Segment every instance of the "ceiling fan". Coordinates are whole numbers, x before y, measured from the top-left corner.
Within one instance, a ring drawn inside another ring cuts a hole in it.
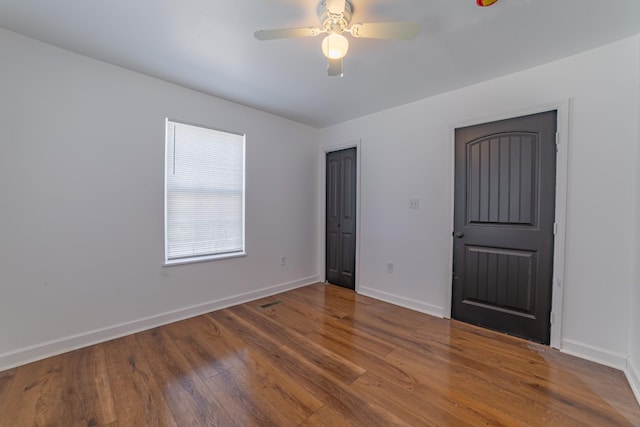
[[[324,54],[328,60],[328,76],[343,76],[343,59],[349,48],[348,40],[342,33],[350,33],[352,37],[364,38],[410,40],[415,38],[419,30],[419,23],[413,22],[356,23],[349,27],[351,22],[353,7],[351,0],[322,0],[318,6],[317,13],[321,24],[320,27],[309,27],[263,30],[259,30],[254,33],[255,38],[262,41],[285,38],[308,37],[316,36],[320,34],[327,34],[324,38],[321,45]]]

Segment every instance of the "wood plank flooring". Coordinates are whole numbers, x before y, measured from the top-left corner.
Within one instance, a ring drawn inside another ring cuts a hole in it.
[[[371,299],[332,285],[317,284],[136,334],[13,369],[0,373],[0,427],[42,426],[391,426],[640,426],[640,409],[622,372],[560,353],[547,347],[449,320],[438,319]],[[266,308],[259,306],[278,302]]]

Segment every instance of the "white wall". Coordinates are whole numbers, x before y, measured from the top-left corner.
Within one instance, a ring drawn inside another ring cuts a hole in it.
[[[331,145],[346,141],[361,140],[361,245],[359,279],[359,290],[435,314],[444,314],[449,303],[447,297],[450,286],[450,248],[452,213],[452,127],[460,123],[495,117],[570,98],[566,261],[562,345],[565,350],[623,368],[628,351],[630,313],[628,300],[632,267],[631,249],[633,154],[637,143],[636,90],[638,75],[636,36],[604,47],[525,71],[333,126],[321,132],[321,145]],[[420,210],[408,210],[408,198],[420,198]],[[386,273],[386,262],[395,263],[395,274]]]
[[[633,263],[634,267],[630,302],[631,316],[629,340],[630,340],[630,354],[627,369],[627,375],[638,400],[640,401],[640,261],[640,153],[640,119],[637,119],[637,125],[638,123],[635,157],[634,192],[634,198],[635,202],[633,215],[634,223],[633,231],[634,241]],[[640,117],[640,72],[639,74],[636,88],[637,94],[637,102],[636,117]],[[638,68],[640,68],[640,34],[637,38],[637,54]]]
[[[317,280],[316,224],[317,130],[49,46],[0,29],[0,131],[0,351],[0,369],[49,354],[232,303]],[[163,206],[164,118],[168,117],[247,134],[247,205],[246,228],[248,257],[163,268]],[[287,266],[280,267],[280,255],[287,255]]]

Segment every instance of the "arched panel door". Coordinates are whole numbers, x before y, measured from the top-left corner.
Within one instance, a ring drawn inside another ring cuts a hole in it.
[[[455,135],[455,154],[454,257],[452,317],[456,319],[548,344],[550,339],[550,322],[554,237],[556,157],[556,111],[457,129]]]

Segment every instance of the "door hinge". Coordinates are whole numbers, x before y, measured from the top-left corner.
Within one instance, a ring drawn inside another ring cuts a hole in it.
[[[559,134],[556,130],[555,137],[556,150],[558,153],[559,147],[558,149],[559,143]]]
[[[550,324],[552,325],[554,322],[554,314],[552,311],[550,314]]]
[[[555,236],[557,233],[557,224],[558,223],[554,222],[553,227],[553,235]]]

